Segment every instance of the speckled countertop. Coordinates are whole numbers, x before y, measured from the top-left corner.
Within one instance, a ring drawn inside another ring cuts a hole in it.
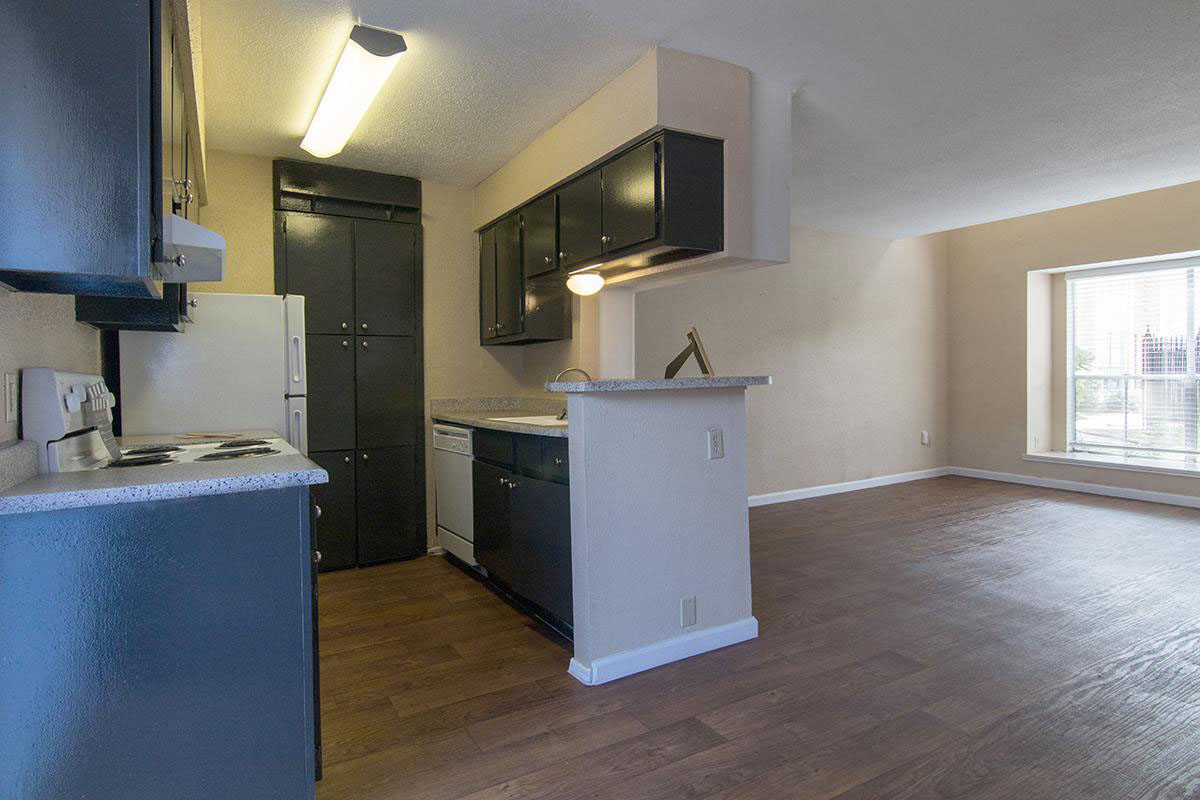
[[[732,388],[772,384],[772,376],[758,375],[760,376],[716,376],[709,378],[699,377],[641,380],[623,379],[564,382],[550,382],[545,385],[546,392],[565,393],[613,392],[622,391],[653,391],[695,389]]]
[[[328,481],[327,473],[282,440],[276,446],[281,455],[223,461],[180,463],[120,469],[104,469],[35,475],[0,492],[0,515],[72,508],[266,490],[324,483]],[[121,438],[120,443],[125,446],[175,441],[171,436],[138,436]],[[245,432],[245,436],[277,438],[275,433],[268,431]]]
[[[430,400],[430,416],[434,421],[511,432],[564,438],[568,436],[568,427],[564,425],[552,426],[517,422],[497,421],[491,417],[526,417],[556,415],[563,410],[565,403],[564,399],[549,397],[508,397],[468,398],[443,398]]]

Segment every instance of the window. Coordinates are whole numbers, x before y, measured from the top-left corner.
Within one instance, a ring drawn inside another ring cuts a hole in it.
[[[1197,353],[1200,342],[1197,313],[1200,260],[1162,262],[1153,270],[1144,265],[1067,274],[1068,449],[1072,451],[1151,458],[1200,465]]]

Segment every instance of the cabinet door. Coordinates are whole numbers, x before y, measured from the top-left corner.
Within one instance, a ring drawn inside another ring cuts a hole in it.
[[[496,327],[498,336],[507,336],[523,332],[523,280],[522,276],[520,215],[515,213],[496,224]]]
[[[603,168],[603,227],[605,251],[612,251],[638,244],[656,237],[658,232],[659,183],[658,178],[657,141],[648,141],[616,159]]]
[[[422,526],[418,524],[417,513],[423,514],[423,498],[419,494],[416,478],[417,456],[415,447],[395,447],[358,451],[356,474],[357,501],[358,563],[362,565],[382,561],[416,556],[426,552]]]
[[[556,195],[550,194],[535,201],[523,209],[521,213],[524,240],[522,257],[524,277],[531,278],[554,271],[558,266],[557,251],[557,216]]]
[[[476,560],[488,570],[489,574],[505,583],[511,583],[514,571],[514,554],[509,526],[509,495],[508,482],[513,476],[509,470],[477,460],[472,462],[474,550]]]
[[[308,335],[306,339],[307,405],[309,414],[308,439],[310,451],[348,450],[355,448],[355,367],[354,336]]]
[[[360,337],[355,337],[356,365],[356,441],[359,449],[415,444],[416,421],[422,417],[416,393],[414,339],[410,337]]]
[[[601,173],[597,170],[580,177],[558,191],[560,267],[566,269],[600,255],[602,251],[601,237],[603,233],[601,221]]]
[[[354,316],[353,234],[352,219],[313,215],[294,212],[282,212],[284,219],[286,282],[287,293],[305,296],[306,332],[310,334],[350,334]]]
[[[513,478],[515,485],[510,491],[510,526],[514,549],[519,553],[523,569],[519,576],[519,585],[513,585],[514,590],[569,624],[573,621],[570,519],[570,490],[566,485],[521,476]]]
[[[321,514],[315,524],[316,547],[321,553],[320,569],[324,571],[352,566],[356,563],[357,555],[355,468],[353,450],[319,453],[311,452],[308,457],[329,473],[329,483],[312,485],[311,490],[314,501],[321,509]]]
[[[363,335],[413,335],[417,326],[415,297],[416,275],[416,231],[414,225],[376,221],[356,220],[354,224],[354,246],[356,317],[356,333]]]
[[[480,339],[484,340],[496,337],[496,229],[492,227],[480,233]]]

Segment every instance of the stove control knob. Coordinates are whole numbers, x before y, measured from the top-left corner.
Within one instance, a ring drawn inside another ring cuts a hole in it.
[[[81,402],[72,392],[64,396],[67,409],[69,413],[79,413],[81,409]]]

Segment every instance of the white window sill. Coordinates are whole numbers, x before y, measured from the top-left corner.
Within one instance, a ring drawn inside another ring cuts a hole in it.
[[[1168,462],[1151,459],[1103,454],[1053,451],[1051,452],[1027,453],[1022,457],[1027,461],[1064,464],[1187,477],[1200,477],[1200,464],[1195,466],[1180,462]]]

